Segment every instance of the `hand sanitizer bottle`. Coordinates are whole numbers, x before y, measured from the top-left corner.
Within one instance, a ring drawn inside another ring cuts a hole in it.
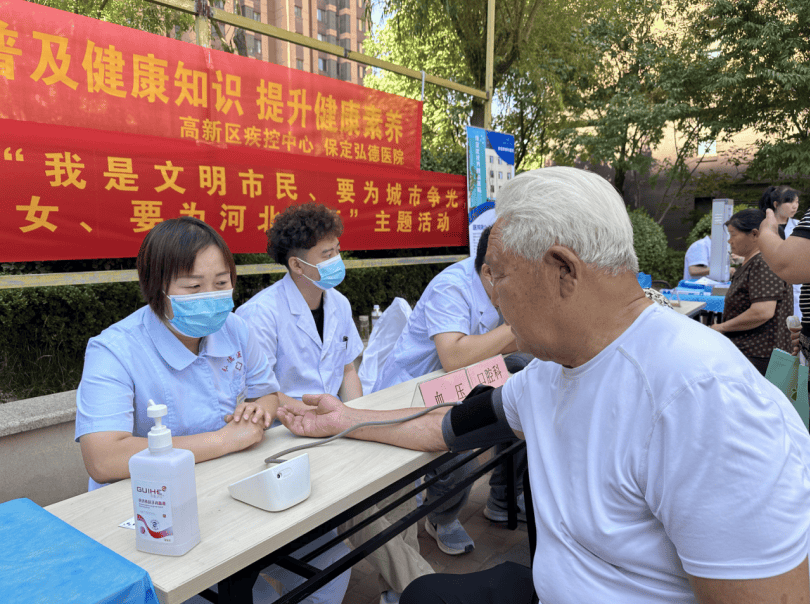
[[[167,414],[167,407],[150,399],[146,414],[156,422],[148,434],[148,448],[132,456],[129,461],[133,501],[137,550],[149,553],[178,556],[185,554],[200,541],[195,476],[194,457],[191,451],[173,448],[170,429],[163,425],[161,418]]]

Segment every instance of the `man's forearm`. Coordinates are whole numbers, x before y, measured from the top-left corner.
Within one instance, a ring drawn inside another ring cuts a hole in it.
[[[691,277],[697,277],[709,275],[710,271],[710,267],[703,265],[691,265],[687,268]]]
[[[353,431],[348,436],[356,439],[380,442],[419,451],[447,451],[448,447],[442,433],[442,420],[444,416],[451,408],[446,407],[434,410],[418,418],[391,425],[363,427]],[[347,405],[341,421],[342,430],[361,423],[402,419],[420,412],[421,408],[408,408],[386,411],[379,411],[353,408]]]
[[[515,343],[515,338],[508,325],[502,325],[484,334],[472,335],[464,335],[450,344],[445,345],[441,342],[434,341],[437,345],[437,350],[443,369],[448,372],[465,367],[492,357],[500,353]]]

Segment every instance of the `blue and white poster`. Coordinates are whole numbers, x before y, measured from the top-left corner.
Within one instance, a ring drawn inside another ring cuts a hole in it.
[[[499,189],[514,177],[514,136],[467,125],[467,177],[470,254],[474,256],[481,232],[495,222],[495,202]]]

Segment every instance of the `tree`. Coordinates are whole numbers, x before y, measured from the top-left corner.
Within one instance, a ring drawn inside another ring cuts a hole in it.
[[[194,21],[193,17],[179,11],[161,6],[142,0],[28,0],[35,3],[121,25],[164,36],[175,37],[175,31],[183,32],[193,27]]]
[[[625,0],[600,12],[582,29],[582,49],[592,63],[592,69],[577,74],[580,93],[570,96],[571,122],[561,133],[556,160],[562,163],[580,161],[612,167],[614,184],[627,200],[631,196],[628,177],[633,173],[653,178],[666,177],[669,186],[687,181],[691,170],[686,161],[694,155],[699,141],[712,136],[713,132],[701,117],[699,103],[701,54],[699,45],[683,26],[684,12],[690,2],[671,2],[643,0]],[[651,153],[660,143],[669,124],[678,131],[678,147],[675,159],[668,164],[656,165]],[[630,204],[638,207],[639,199]]]
[[[388,18],[382,27],[372,30],[364,42],[364,51],[370,55],[404,66],[453,81],[464,81],[463,62],[458,45],[453,43],[453,33],[448,29],[436,32],[437,39],[431,44],[425,44],[419,39],[401,40],[400,31],[416,27],[413,15],[409,13],[400,13]],[[464,174],[466,172],[465,137],[465,124],[468,120],[470,105],[469,96],[426,82],[423,111],[422,146],[422,169]],[[365,86],[412,99],[422,99],[421,81],[382,70],[376,70],[364,78]]]
[[[424,48],[438,50],[442,41],[452,44],[461,61],[459,82],[483,90],[486,84],[486,54],[487,2],[480,0],[383,0],[384,9],[396,19],[405,16],[411,28],[395,27],[395,41],[400,45],[418,44]],[[530,56],[539,45],[551,43],[558,36],[565,37],[566,28],[572,26],[590,6],[604,0],[591,0],[575,3],[568,3],[561,0],[498,0],[495,21],[493,86],[497,90],[515,66],[526,72],[526,65],[520,62]],[[470,124],[481,127],[484,123],[484,101],[479,98],[472,98]],[[534,65],[538,71],[542,71],[542,65]]]
[[[810,42],[810,2],[803,0],[710,0],[701,19],[711,26],[701,28],[706,46],[715,49],[707,90],[712,96],[711,110],[713,118],[729,136],[751,127],[759,136],[756,151],[746,173],[750,177],[776,180],[783,176],[810,174]]]
[[[524,161],[547,153],[554,128],[564,107],[562,91],[565,87],[561,73],[573,71],[579,63],[575,37],[568,32],[576,28],[587,2],[572,7],[558,0],[544,0],[532,19],[531,38],[510,61],[506,72],[499,75],[497,68],[493,127],[516,135],[516,168]],[[480,82],[471,73],[468,53],[485,52],[485,10],[479,10],[483,3],[464,0],[447,3],[439,0],[413,5],[407,1],[389,0],[384,5],[394,12],[364,45],[366,52],[395,63],[464,84],[483,88],[484,71],[480,72]],[[457,156],[463,157],[466,123],[483,126],[483,105],[469,96],[426,84],[423,129],[423,156],[438,158],[453,156],[452,165],[458,165]],[[367,86],[412,98],[421,98],[421,82],[388,72],[379,72],[364,79]],[[497,40],[510,35],[504,23],[511,23],[516,18],[500,16],[521,6],[528,11],[529,2],[499,3],[496,22],[496,63],[505,68],[507,61],[497,61],[498,48],[508,48],[507,44],[498,45]],[[472,41],[459,42],[459,28],[453,27],[452,15],[471,31],[472,21],[479,19]]]

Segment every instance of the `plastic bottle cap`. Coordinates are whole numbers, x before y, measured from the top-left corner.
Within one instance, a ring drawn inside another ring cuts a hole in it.
[[[153,399],[148,399],[147,416],[155,419],[155,424],[150,430],[148,434],[148,446],[151,452],[160,452],[172,448],[171,430],[163,424],[161,418],[167,414],[167,409],[166,405],[154,403]]]

